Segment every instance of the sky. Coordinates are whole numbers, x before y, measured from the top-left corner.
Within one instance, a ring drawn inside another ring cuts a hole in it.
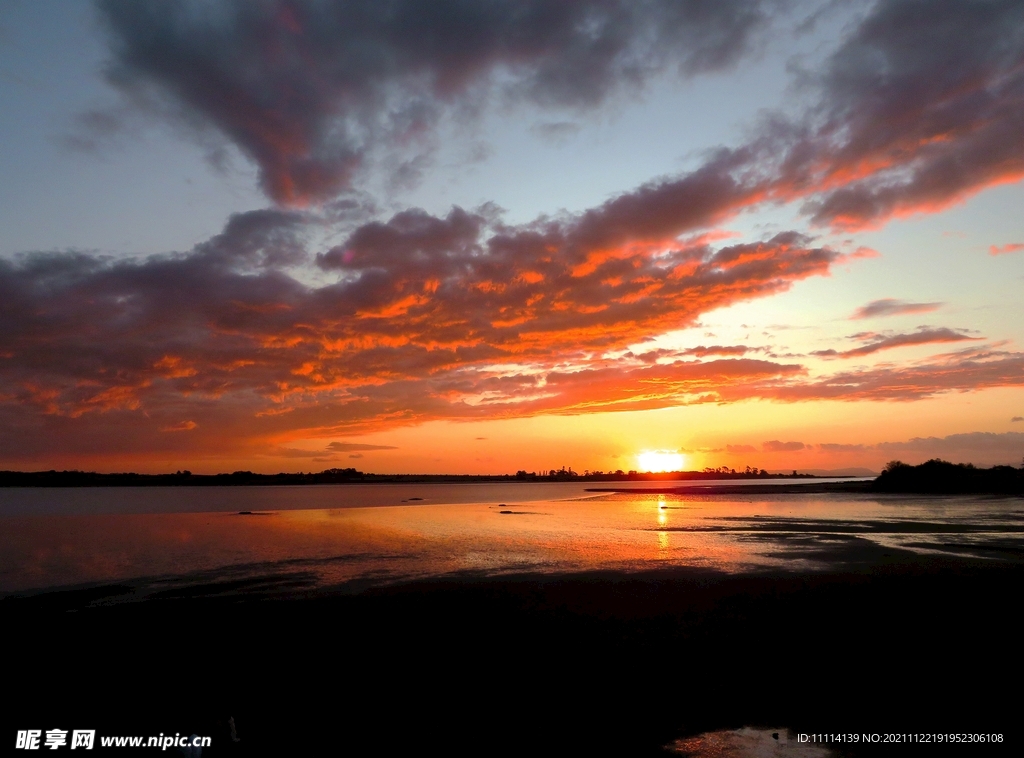
[[[681,455],[684,469],[726,466],[808,471],[879,470],[889,459],[1021,465],[1024,441],[1024,5],[1017,0],[576,0],[352,0],[0,1],[0,468],[116,471],[310,471],[351,467],[379,473],[494,473],[638,469],[644,452]]]

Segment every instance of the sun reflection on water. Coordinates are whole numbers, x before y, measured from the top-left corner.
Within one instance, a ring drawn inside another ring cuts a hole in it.
[[[812,568],[856,551],[941,549],[951,543],[960,551],[989,549],[985,545],[1019,545],[1024,537],[1024,510],[1017,501],[917,499],[894,501],[845,496],[760,496],[742,499],[623,493],[583,499],[500,505],[487,503],[267,511],[258,516],[224,512],[31,516],[0,516],[0,592],[151,577],[152,581],[209,582],[212,575],[249,576],[301,574],[317,586],[331,586],[355,580],[378,582],[472,571],[492,575],[529,571],[568,572],[598,569],[637,570],[665,564],[737,571],[768,567]]]

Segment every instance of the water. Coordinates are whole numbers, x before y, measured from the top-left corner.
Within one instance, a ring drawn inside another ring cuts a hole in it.
[[[671,566],[699,567],[735,573],[765,570],[815,571],[835,567],[874,564],[912,553],[1017,561],[1024,555],[1024,500],[1017,498],[875,496],[855,494],[668,495],[652,493],[589,493],[578,483],[451,485],[351,485],[303,487],[23,489],[0,490],[0,592],[10,592],[118,582],[126,599],[179,591],[216,593],[306,591],[333,587],[350,588],[428,577],[570,572],[602,569],[632,571]],[[628,485],[641,491],[666,484]]]
[[[711,480],[688,482],[512,482],[453,484],[366,484],[232,487],[0,488],[0,517],[16,515],[55,515],[226,512],[267,509],[288,510],[394,506],[405,504],[437,504],[523,502],[558,500],[591,496],[590,488],[662,489],[683,484],[698,486],[792,485],[793,480],[751,480]],[[813,482],[867,481],[863,479],[823,479]]]

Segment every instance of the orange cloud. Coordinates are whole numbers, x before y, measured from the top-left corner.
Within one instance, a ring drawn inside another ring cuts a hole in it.
[[[11,355],[0,366],[0,419],[22,436],[6,450],[12,454],[31,436],[38,448],[54,437],[39,426],[41,415],[78,419],[78,425],[59,429],[63,443],[120,449],[131,438],[139,451],[173,449],[187,435],[195,451],[317,428],[347,432],[372,425],[407,424],[437,418],[584,412],[701,401],[723,383],[776,377],[803,369],[762,361],[680,361],[685,357],[742,356],[747,348],[717,345],[678,352],[654,364],[628,357],[618,362],[593,357],[627,348],[651,335],[691,324],[709,310],[784,291],[801,278],[826,274],[839,255],[789,231],[764,242],[713,247],[703,242],[663,248],[665,234],[687,230],[687,219],[671,224],[667,207],[652,217],[644,204],[613,202],[578,217],[513,227],[495,226],[484,216],[456,209],[441,219],[415,210],[357,228],[341,248],[319,256],[322,269],[341,272],[340,281],[314,289],[281,272],[301,244],[303,217],[291,213],[259,211],[231,218],[224,232],[184,256],[155,256],[142,261],[105,262],[81,254],[29,255],[16,262],[0,261],[0,286],[9,296],[0,349]],[[656,204],[687,205],[693,193],[706,189],[699,182],[690,189],[652,187],[643,191]],[[132,430],[99,443],[115,417]],[[620,251],[594,262],[589,243]],[[182,418],[204,419],[184,436],[161,432],[184,430]],[[189,292],[189,308],[180,307],[179,292]],[[591,261],[591,272],[580,275],[579,262]]]
[[[272,266],[274,244],[290,245],[303,227],[289,214],[234,217],[223,233],[188,254],[110,263],[79,254],[47,254],[0,262],[0,287],[8,295],[0,351],[11,356],[0,363],[0,421],[9,432],[0,443],[3,458],[57,450],[216,453],[225,449],[258,450],[303,436],[345,435],[439,419],[477,419],[641,409],[747,400],[911,400],[944,392],[1024,384],[1020,355],[984,349],[955,353],[918,364],[815,376],[802,364],[749,358],[749,345],[719,345],[641,352],[627,349],[656,334],[691,325],[710,310],[784,291],[798,280],[825,274],[840,255],[790,231],[760,243],[678,245],[652,253],[640,240],[664,240],[671,215],[614,201],[581,215],[509,228],[457,208],[444,218],[410,211],[356,229],[342,247],[349,255],[322,254],[321,267],[341,274],[336,283],[310,288]],[[868,343],[847,353],[867,354],[903,345],[974,340],[954,330],[930,329],[907,335],[861,335]],[[606,248],[614,239],[623,243],[622,254],[603,258],[588,274],[579,275],[578,264],[590,259],[588,241]],[[644,190],[655,205],[686,200],[675,187]],[[183,309],[174,293],[189,291],[190,308]],[[364,318],[368,312],[390,312],[388,318]],[[203,421],[188,429],[182,418]]]
[[[187,420],[174,425],[161,427],[159,431],[166,432],[191,431],[199,426],[193,420]]]

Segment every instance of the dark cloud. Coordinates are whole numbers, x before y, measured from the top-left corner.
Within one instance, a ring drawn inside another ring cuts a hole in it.
[[[258,164],[264,192],[281,204],[299,204],[331,198],[383,147],[410,147],[415,162],[418,151],[429,147],[432,129],[445,108],[470,113],[495,91],[503,98],[562,108],[591,108],[624,88],[637,89],[652,75],[671,69],[685,76],[729,67],[749,50],[775,3],[764,0],[693,0],[684,4],[667,0],[586,0],[570,3],[553,0],[441,0],[425,3],[414,0],[285,0],[262,2],[231,0],[212,6],[199,1],[180,0],[152,5],[123,0],[97,0],[112,43],[108,79],[135,99],[167,101],[188,121],[213,126]]]
[[[640,353],[628,352],[623,355],[623,359],[636,360],[645,363],[653,364],[665,358],[678,357],[681,351],[670,349],[659,348]]]
[[[942,306],[941,302],[916,303],[895,299],[879,299],[857,309],[850,318],[855,320],[876,317],[931,312]]]
[[[971,462],[982,465],[1017,463],[1024,454],[1024,433],[1014,432],[1003,433],[972,432],[949,435],[945,437],[917,437],[901,441],[887,441],[874,444],[856,444],[824,443],[808,446],[827,454],[855,454],[860,460],[870,459],[880,461],[898,457],[915,462],[919,462],[936,457],[954,461]],[[802,449],[800,443],[766,443],[765,450],[770,452]],[[750,446],[736,446],[735,452],[754,452]],[[772,444],[776,446],[772,451],[767,448]],[[729,446],[728,451],[733,452],[733,446]],[[793,447],[777,447],[788,444]]]
[[[1016,0],[988,0],[966,4],[957,0],[880,0],[826,61],[823,72],[805,77],[817,98],[814,106],[798,115],[779,113],[768,116],[745,145],[713,154],[697,172],[663,182],[659,187],[664,196],[699,183],[715,190],[698,209],[702,218],[720,220],[747,206],[798,201],[813,224],[853,229],[877,226],[892,218],[943,209],[987,187],[1024,178],[1024,71],[1024,7]],[[646,200],[639,192],[623,202]]]
[[[832,57],[820,82],[823,98],[816,115],[819,126],[798,128],[783,168],[794,189],[809,181],[820,194],[805,206],[817,223],[851,227],[870,226],[893,216],[940,209],[992,184],[1017,181],[1024,177],[1024,131],[1018,127],[1024,119],[1024,6],[1017,0],[985,0],[964,3],[959,0],[881,0]]]
[[[631,351],[624,354],[623,359],[635,360],[647,363],[663,362],[668,359],[679,358],[691,356],[701,358],[712,356],[741,356],[751,352],[766,352],[766,348],[760,347],[751,347],[740,345],[725,346],[714,345],[712,346],[700,346],[679,350],[675,349],[659,348],[639,353]]]
[[[742,445],[727,445],[725,449],[728,453],[754,453],[758,452],[756,447],[749,445]]]
[[[277,447],[270,450],[265,454],[273,457],[290,458],[310,458],[316,461],[336,460],[336,458],[330,457],[324,457],[324,450],[312,450],[296,448],[282,447]]]
[[[862,335],[854,335],[855,339],[862,336],[872,340],[860,347],[844,351],[837,351],[833,349],[814,351],[810,355],[829,358],[843,358],[862,357],[879,351],[914,345],[971,341],[977,341],[982,338],[970,337],[960,332],[945,328],[929,329],[925,328],[913,333],[885,336],[869,333]]]
[[[634,91],[651,75],[672,68],[685,75],[727,67],[748,51],[782,6],[769,0],[667,1],[585,0],[577,3],[443,0],[437,3],[299,0],[256,3],[234,0],[216,7],[182,0],[152,5],[120,0],[98,0],[111,36],[110,80],[125,91],[171,101],[190,121],[213,125],[259,165],[265,191],[279,203],[296,205],[330,198],[351,185],[353,176],[384,149],[398,152],[384,162],[394,167],[395,182],[412,181],[423,170],[434,124],[445,108],[471,112],[497,90],[506,98],[562,107],[591,107],[624,90]],[[620,215],[644,218],[647,228],[707,226],[755,204],[800,201],[814,224],[854,228],[877,225],[892,217],[941,209],[993,184],[1019,181],[1024,172],[1024,7],[1016,0],[882,0],[874,4],[817,73],[804,76],[815,104],[804,112],[768,116],[747,145],[712,153],[698,171],[647,185],[602,207],[592,228],[586,217],[577,224],[581,240],[593,248],[602,235],[616,237]],[[538,133],[556,137],[571,131],[573,121],[555,120],[537,124]]]
[[[679,211],[671,199],[687,193],[692,197],[689,220],[693,227],[715,223],[743,209],[766,203],[799,202],[813,224],[853,229],[876,226],[894,217],[940,210],[990,186],[1024,178],[1024,132],[1018,126],[1024,119],[1024,7],[1016,0],[990,0],[965,4],[956,0],[880,0],[827,60],[823,73],[806,76],[817,98],[813,107],[797,115],[778,113],[768,116],[744,146],[715,151],[698,170],[622,197],[617,203],[624,208],[644,204],[651,222]]]
[[[709,347],[702,346],[686,349],[680,352],[681,355],[690,355],[700,357],[704,357],[710,355],[743,355],[749,352],[763,350],[763,348],[753,348],[741,345],[725,346],[718,345],[708,346]]]
[[[918,400],[953,391],[968,391],[994,387],[1024,387],[1024,354],[983,349],[938,356],[928,361],[908,366],[888,365],[838,373],[818,378],[756,386],[726,387],[719,393],[722,402],[757,397],[789,402],[830,399],[855,400],[892,400],[905,401]]]
[[[1018,464],[1024,455],[1024,433],[1018,432],[995,433],[985,432],[972,432],[951,435],[944,437],[917,437],[901,442],[885,442],[875,445],[874,448],[889,455],[911,456],[910,461],[915,462],[937,457],[958,462],[974,462],[982,465],[1003,464]]]
[[[777,440],[764,442],[762,446],[763,451],[771,453],[780,452],[793,452],[802,450],[806,447],[804,443],[796,441],[784,442]]]
[[[1024,179],[1024,74],[1024,8],[1018,0],[983,0],[966,4],[957,0],[880,0],[827,60],[822,72],[803,77],[817,101],[809,109],[796,115],[780,112],[766,116],[750,141],[735,149],[719,151],[694,174],[665,182],[665,187],[693,183],[699,174],[707,184],[719,187],[717,204],[703,208],[705,218],[723,218],[742,205],[799,202],[812,223],[837,229],[861,229],[877,226],[895,217],[943,209],[987,187]]]
[[[388,445],[376,445],[361,443],[348,443],[335,441],[327,444],[327,450],[333,452],[349,452],[366,451],[393,450],[400,449],[396,447]]]
[[[838,453],[861,452],[865,451],[869,447],[861,444],[822,443],[816,446],[820,451],[831,453]]]
[[[312,219],[302,213],[269,209],[262,209],[231,215],[222,233],[197,246],[194,255],[205,259],[216,265],[237,266],[244,268],[277,268],[306,262],[307,257],[305,236]]]
[[[1024,422],[1024,417],[1018,416],[1016,416],[1011,418],[1011,423],[1016,422]]]

